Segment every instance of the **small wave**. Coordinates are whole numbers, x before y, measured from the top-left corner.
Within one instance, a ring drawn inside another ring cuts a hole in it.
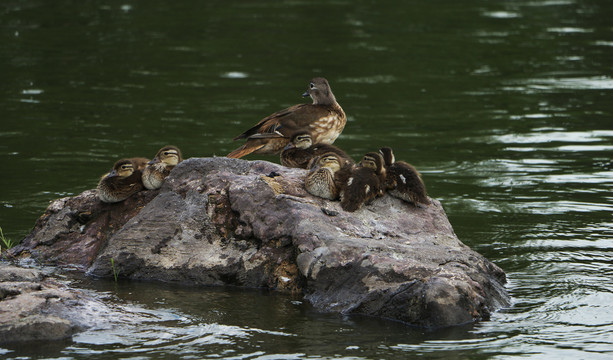
[[[503,88],[504,90],[511,91],[517,91],[522,92],[531,90],[536,91],[546,92],[562,90],[608,90],[613,89],[613,79],[607,76],[595,76],[591,77],[578,77],[556,78],[537,78],[511,82],[507,85],[511,85]]]
[[[501,19],[507,19],[518,18],[522,17],[522,15],[516,12],[504,11],[490,11],[488,12],[483,12],[482,15],[486,17]]]

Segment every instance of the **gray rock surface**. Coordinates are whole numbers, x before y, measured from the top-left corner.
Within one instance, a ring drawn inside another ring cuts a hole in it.
[[[0,263],[0,343],[35,340],[55,340],[70,337],[74,331],[84,328],[84,324],[77,319],[85,306],[89,307],[92,300],[81,291],[70,288],[39,270],[16,267],[5,263]]]
[[[177,165],[160,191],[144,191],[122,203],[104,204],[98,201],[94,191],[55,201],[37,223],[32,233],[11,253],[15,256],[32,256],[46,263],[77,266],[94,276],[108,277],[113,275],[111,258],[120,277],[192,284],[261,287],[283,291],[301,292],[316,309],[347,314],[361,314],[392,319],[427,328],[450,326],[487,318],[494,309],[509,305],[509,297],[504,287],[505,275],[501,269],[460,242],[453,230],[440,203],[434,199],[431,206],[414,207],[388,195],[353,213],[342,211],[339,203],[313,197],[304,190],[303,181],[306,170],[288,168],[268,162],[220,158],[192,158]]]

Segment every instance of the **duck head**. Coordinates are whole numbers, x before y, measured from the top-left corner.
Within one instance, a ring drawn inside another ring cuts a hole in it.
[[[304,97],[309,96],[312,98],[314,105],[330,105],[336,102],[336,100],[332,92],[328,82],[325,78],[320,77],[316,77],[311,80],[309,86],[307,90],[303,95]]]

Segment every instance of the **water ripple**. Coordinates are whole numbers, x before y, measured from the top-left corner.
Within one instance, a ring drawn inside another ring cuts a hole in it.
[[[482,13],[483,16],[488,17],[500,19],[508,19],[517,18],[521,17],[521,14],[517,13],[517,12],[501,11],[492,11],[490,12],[486,12]]]
[[[585,28],[571,27],[555,27],[551,28],[546,29],[548,32],[563,33],[590,33],[594,32],[594,29]]]
[[[607,76],[594,76],[592,77],[557,78],[537,78],[511,82],[507,83],[512,87],[504,87],[503,90],[514,91],[524,91],[533,90],[542,91],[565,90],[608,90],[613,89],[613,79]]]
[[[613,138],[613,131],[609,130],[595,130],[591,131],[535,131],[530,133],[520,134],[514,134],[494,135],[490,137],[490,140],[494,142],[508,144],[538,144],[554,142],[568,142],[572,143],[591,142],[597,142],[607,140],[612,140],[609,138]]]
[[[354,83],[376,84],[379,83],[389,83],[399,80],[395,76],[391,75],[372,75],[374,76],[355,77],[351,77],[343,78],[338,80],[339,82]]]

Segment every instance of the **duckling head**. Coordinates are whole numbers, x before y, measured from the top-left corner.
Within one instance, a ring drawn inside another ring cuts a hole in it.
[[[182,161],[182,156],[180,151],[177,147],[168,145],[164,147],[159,150],[153,162],[161,162],[167,165],[171,166],[175,166]]]
[[[110,172],[108,176],[111,177],[116,176],[121,178],[125,178],[130,176],[134,173],[135,169],[134,165],[131,160],[126,159],[122,159],[122,160],[117,161],[114,166],[112,171]]]
[[[384,171],[383,166],[384,161],[383,156],[379,153],[373,152],[369,152],[363,156],[363,158],[361,162],[361,166],[372,169],[375,173],[380,174]]]
[[[336,154],[332,153],[326,153],[321,156],[318,162],[319,167],[324,167],[329,169],[333,172],[339,171],[341,168],[341,163],[339,158]]]
[[[384,162],[385,165],[388,166],[392,165],[395,161],[395,157],[393,151],[391,147],[382,147],[379,151],[379,153],[383,156]]]
[[[292,137],[290,144],[293,144],[293,147],[300,149],[306,149],[312,146],[312,140],[311,136],[309,132],[301,132],[296,134]]]

